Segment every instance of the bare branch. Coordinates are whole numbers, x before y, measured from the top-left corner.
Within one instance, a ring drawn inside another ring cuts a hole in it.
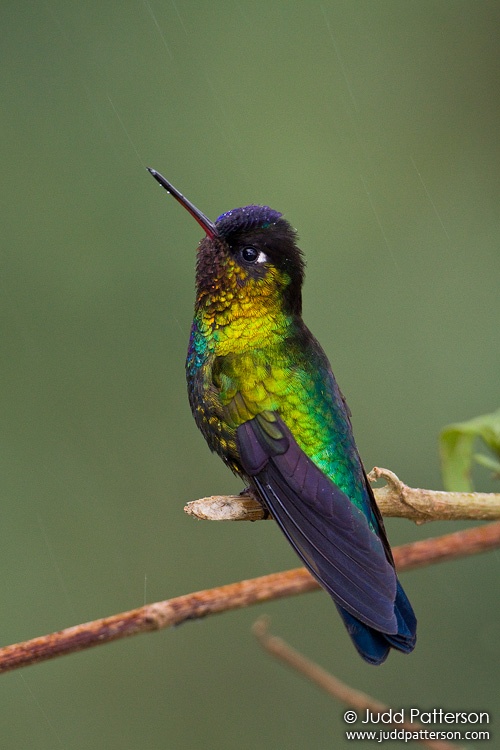
[[[300,568],[184,595],[72,627],[0,649],[0,673],[117,640],[125,637],[175,626],[189,620],[200,619],[208,615],[240,608],[263,602],[315,590],[320,587],[305,569]]]
[[[338,701],[365,714],[367,710],[376,716],[389,711],[389,707],[368,695],[351,687],[294,649],[281,638],[271,635],[268,630],[268,618],[263,617],[255,622],[252,630],[259,643],[267,652],[304,676]],[[433,740],[421,738],[414,740],[432,750],[460,750],[459,746],[445,741]],[[426,728],[418,722],[411,722],[404,721],[399,723],[385,724],[384,727],[393,726],[414,733]]]
[[[0,673],[4,672],[137,634],[166,628],[187,621],[276,599],[318,590],[320,586],[303,567],[185,595],[73,627],[0,649]],[[399,571],[409,570],[433,563],[486,551],[500,546],[500,521],[432,539],[420,541],[394,548],[393,553]]]
[[[411,570],[429,565],[479,553],[494,549],[500,546],[500,522],[495,522],[452,533],[399,546],[393,549],[395,563],[398,571]]]
[[[495,520],[500,518],[500,493],[447,492],[407,487],[391,470],[375,467],[368,476],[372,482],[383,479],[388,483],[383,487],[374,489],[376,500],[383,515],[389,517],[403,517],[414,521],[418,524],[434,520]],[[184,507],[186,513],[202,520],[226,521],[259,520],[271,517],[265,514],[259,501],[250,494],[214,496],[192,501]]]
[[[420,523],[435,520],[494,520],[500,518],[500,493],[458,492],[448,492],[416,488],[412,488],[403,483],[394,473],[387,469],[375,467],[369,474],[369,479],[373,482],[383,478],[386,482],[386,486],[374,489],[377,502],[383,515],[394,517],[405,517]]]

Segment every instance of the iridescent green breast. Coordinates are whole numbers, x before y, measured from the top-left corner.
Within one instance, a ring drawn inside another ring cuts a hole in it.
[[[302,449],[356,504],[365,510],[366,502],[362,469],[354,442],[347,408],[334,379],[325,354],[300,319],[267,323],[267,334],[257,336],[255,332],[265,327],[264,323],[246,322],[247,335],[233,338],[226,331],[218,330],[209,335],[203,323],[196,319],[193,324],[187,362],[188,387],[191,407],[196,421],[210,446],[235,470],[239,469],[236,433],[237,426],[264,411],[276,412],[281,416]]]

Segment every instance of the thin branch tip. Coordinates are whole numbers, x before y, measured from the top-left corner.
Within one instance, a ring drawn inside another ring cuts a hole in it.
[[[269,654],[297,672],[339,702],[364,714],[367,710],[375,716],[389,711],[389,707],[371,696],[352,687],[324,669],[323,667],[307,658],[281,638],[271,634],[269,630],[269,618],[261,617],[254,623],[252,630],[262,648]],[[432,750],[464,750],[461,746],[441,740],[432,740],[423,737],[415,741]],[[425,728],[421,723],[405,721],[401,723],[388,725],[414,733]]]
[[[269,615],[262,615],[256,620],[254,622],[252,626],[252,634],[259,640],[263,639],[268,634],[270,626],[271,621]]]

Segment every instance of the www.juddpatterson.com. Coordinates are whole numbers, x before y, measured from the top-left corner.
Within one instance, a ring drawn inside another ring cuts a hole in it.
[[[373,740],[379,743],[392,740],[402,740],[406,742],[428,740],[488,740],[490,736],[489,730],[467,729],[452,729],[441,725],[475,725],[490,723],[490,716],[488,712],[481,711],[457,712],[447,711],[440,708],[434,708],[427,710],[413,708],[407,709],[403,708],[397,710],[391,709],[381,712],[375,712],[368,710],[359,713],[351,709],[345,711],[343,717],[346,724],[353,724],[359,722],[364,725],[386,725],[375,730],[356,730],[346,731],[346,740]],[[441,729],[428,729],[425,724],[440,725]]]

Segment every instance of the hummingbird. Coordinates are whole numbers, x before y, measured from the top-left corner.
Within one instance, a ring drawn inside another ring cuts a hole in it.
[[[308,570],[332,598],[358,652],[369,664],[382,664],[392,648],[409,654],[416,643],[416,616],[395,572],[394,561],[382,520],[354,440],[350,412],[323,349],[302,320],[302,287],[304,279],[304,261],[293,226],[277,211],[259,204],[229,210],[212,222],[155,169],[148,171],[194,218],[206,234],[197,247],[195,308],[186,362],[189,402],[195,420],[209,446],[247,485],[267,513],[271,515]]]

